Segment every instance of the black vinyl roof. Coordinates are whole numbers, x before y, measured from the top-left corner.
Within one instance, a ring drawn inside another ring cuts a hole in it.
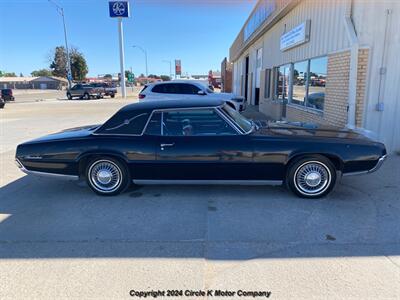
[[[147,100],[136,103],[130,104],[122,108],[120,112],[146,111],[151,111],[159,109],[168,109],[181,108],[212,107],[216,107],[224,104],[224,100],[218,100],[206,98],[203,98],[198,100]]]

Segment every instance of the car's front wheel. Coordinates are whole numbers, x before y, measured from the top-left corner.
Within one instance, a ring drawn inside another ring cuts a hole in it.
[[[67,93],[67,96],[68,100],[72,100],[72,95],[69,93]]]
[[[85,93],[83,97],[83,99],[88,100],[90,99],[90,95],[87,93]]]
[[[329,159],[318,155],[313,156],[307,156],[297,160],[289,166],[286,180],[289,187],[297,196],[304,198],[320,198],[325,196],[331,192],[335,185],[336,181],[336,169]]]
[[[96,193],[100,195],[110,196],[119,194],[125,190],[129,186],[130,182],[130,175],[128,170],[125,164],[116,159],[110,157],[94,158],[88,164],[86,170],[86,180],[91,189]]]

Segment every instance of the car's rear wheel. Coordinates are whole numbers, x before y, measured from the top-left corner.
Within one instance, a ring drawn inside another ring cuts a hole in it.
[[[83,99],[88,100],[90,99],[90,95],[87,93],[85,93],[83,97]]]
[[[329,159],[319,155],[303,157],[297,160],[289,166],[286,179],[288,187],[298,196],[304,198],[320,198],[325,196],[331,192],[335,185],[336,181],[336,169]]]
[[[111,98],[115,98],[115,94],[111,94],[110,96]]]
[[[72,100],[72,95],[69,93],[67,93],[67,96],[68,100]]]
[[[109,196],[116,195],[122,192],[129,186],[130,182],[130,175],[128,170],[125,164],[118,160],[110,157],[100,157],[91,160],[87,165],[85,174],[86,180],[91,189],[97,194],[102,195]]]

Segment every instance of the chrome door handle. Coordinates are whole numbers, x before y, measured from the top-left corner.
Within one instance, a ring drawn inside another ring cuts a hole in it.
[[[175,145],[175,143],[164,143],[166,144],[161,144],[160,146],[162,151],[163,150],[164,150],[165,147],[171,147]]]

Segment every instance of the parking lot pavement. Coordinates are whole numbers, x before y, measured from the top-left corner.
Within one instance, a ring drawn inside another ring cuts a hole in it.
[[[359,299],[398,298],[400,291],[400,156],[392,155],[378,172],[364,176],[343,178],[341,183],[329,197],[318,200],[298,199],[281,187],[207,186],[138,186],[117,197],[100,197],[92,193],[84,183],[23,175],[14,164],[13,158],[16,145],[22,141],[65,128],[101,122],[129,101],[115,99],[96,101],[60,101],[16,104],[0,112],[1,139],[0,242],[0,298],[94,298],[98,299],[129,298],[129,290],[200,289],[245,290],[272,291],[271,299],[350,298]]]

